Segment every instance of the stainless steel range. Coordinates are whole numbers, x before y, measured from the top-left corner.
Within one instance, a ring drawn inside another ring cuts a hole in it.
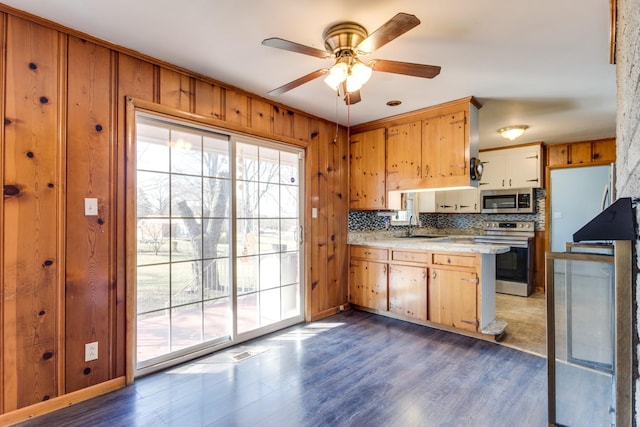
[[[476,237],[476,242],[497,243],[510,246],[510,251],[505,253],[496,255],[496,292],[528,297],[533,291],[534,286],[533,281],[534,252],[533,248],[535,223],[531,221],[490,221],[485,223],[485,235]]]

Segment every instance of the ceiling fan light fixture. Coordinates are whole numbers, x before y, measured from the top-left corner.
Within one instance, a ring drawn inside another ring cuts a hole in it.
[[[498,133],[503,137],[510,140],[513,140],[519,137],[527,130],[529,126],[525,125],[513,125],[515,126],[510,126],[498,129]]]
[[[340,61],[332,66],[324,80],[326,84],[334,90],[336,90],[341,83],[344,82],[347,77],[349,72],[348,67],[346,63]]]
[[[370,78],[372,73],[372,69],[368,66],[360,61],[357,61],[351,66],[349,75],[347,78],[347,84],[348,88],[350,79],[353,82],[350,84],[357,86],[357,89],[353,90],[359,90]]]

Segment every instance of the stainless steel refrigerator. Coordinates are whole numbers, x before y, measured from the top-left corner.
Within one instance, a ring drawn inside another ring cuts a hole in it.
[[[578,167],[573,168],[551,169],[550,174],[550,247],[552,252],[565,252],[565,243],[574,241],[571,235],[615,200],[615,169],[613,165]]]

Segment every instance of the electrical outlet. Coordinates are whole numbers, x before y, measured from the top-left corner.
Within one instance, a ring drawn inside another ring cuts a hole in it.
[[[98,214],[98,199],[96,198],[86,198],[84,199],[85,205],[85,216],[97,216]]]
[[[98,342],[91,342],[93,343],[89,343],[85,344],[85,362],[86,362],[99,359],[98,358]]]

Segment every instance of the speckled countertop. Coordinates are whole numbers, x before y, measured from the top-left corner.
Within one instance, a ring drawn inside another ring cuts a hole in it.
[[[382,231],[348,232],[348,244],[394,248],[415,249],[462,252],[468,252],[490,254],[496,254],[508,252],[511,247],[498,244],[476,243],[473,237],[485,234],[482,230],[467,229],[463,231],[470,234],[461,234],[461,229],[456,229],[453,235],[450,230],[424,228],[419,228],[414,231],[415,236],[432,236],[428,238],[406,238],[406,230],[388,230]]]

